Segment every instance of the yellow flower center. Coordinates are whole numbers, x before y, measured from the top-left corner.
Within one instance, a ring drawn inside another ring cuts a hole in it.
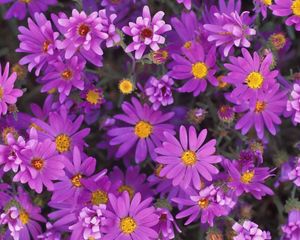
[[[294,15],[299,16],[300,16],[300,0],[294,0],[291,6],[291,9]]]
[[[29,215],[25,210],[21,210],[19,216],[19,218],[23,225],[26,225],[29,221]]]
[[[7,136],[10,132],[14,137],[16,139],[18,138],[18,134],[16,129],[12,127],[5,127],[2,131],[1,135],[2,139],[5,144],[8,144],[7,140]]]
[[[188,41],[184,43],[184,48],[189,49],[191,48],[192,44],[192,42],[190,41]]]
[[[99,103],[101,99],[101,96],[100,96],[98,91],[94,89],[95,90],[89,90],[86,96],[86,100],[91,104],[95,105]]]
[[[131,199],[133,198],[135,191],[131,186],[125,185],[123,185],[118,188],[118,192],[121,193],[125,191],[127,191]]]
[[[4,91],[2,87],[0,87],[0,101],[3,97],[4,93]]]
[[[256,89],[261,88],[261,87],[263,83],[264,79],[261,73],[257,72],[252,72],[247,76],[246,80],[246,84],[247,84],[249,88]]]
[[[81,187],[82,185],[80,180],[82,179],[82,175],[80,174],[78,174],[76,175],[71,178],[71,183],[72,181],[73,186],[77,187]]]
[[[137,227],[137,225],[134,219],[130,217],[124,217],[126,218],[122,218],[120,222],[120,228],[122,232],[126,234],[130,234],[135,231],[135,230]]]
[[[62,153],[66,152],[70,150],[71,141],[70,137],[65,134],[60,134],[62,135],[58,135],[55,140],[56,148],[56,150],[60,153]]]
[[[227,82],[223,81],[224,75],[221,75],[217,77],[218,85],[218,87],[222,89],[228,86],[229,84]]]
[[[108,200],[108,196],[106,192],[105,191],[97,190],[93,192],[92,193],[92,197],[91,201],[93,205],[107,204]]]
[[[270,36],[270,40],[271,44],[275,47],[276,50],[280,50],[281,49],[285,46],[286,42],[286,38],[284,34],[280,33],[275,33]]]
[[[44,164],[44,160],[41,158],[33,158],[31,161],[32,166],[37,170],[41,170],[43,168]]]
[[[195,78],[200,79],[204,78],[206,77],[208,72],[208,68],[206,64],[203,62],[198,62],[192,65],[192,73]]]
[[[266,107],[266,103],[262,101],[257,101],[255,107],[255,112],[258,113],[262,113],[260,112],[264,111],[265,107]]]
[[[132,82],[128,79],[124,79],[120,81],[119,85],[119,89],[121,93],[125,94],[129,94],[133,92],[134,87]]]
[[[65,70],[61,73],[61,77],[65,80],[70,80],[72,78],[73,74],[71,70],[67,69]]]
[[[48,40],[47,40],[43,42],[42,51],[45,53],[48,51],[49,45],[52,43]]]
[[[139,121],[135,126],[134,131],[136,135],[140,138],[146,138],[150,136],[153,130],[153,126],[149,123],[145,121]]]
[[[243,173],[241,177],[241,181],[246,184],[249,184],[252,180],[254,176],[254,171],[251,171],[247,170],[247,171]]]
[[[81,24],[78,29],[78,34],[81,36],[86,36],[87,34],[90,30],[89,26],[88,26],[85,24]]]
[[[164,166],[163,164],[160,164],[155,168],[154,172],[155,176],[160,177],[160,173]]]
[[[198,202],[199,207],[202,209],[206,208],[209,204],[209,200],[204,198],[205,199],[200,199]]]
[[[272,0],[262,0],[262,1],[265,5],[270,6],[272,4]]]
[[[186,150],[188,151],[184,151],[181,157],[182,162],[186,165],[189,166],[194,165],[196,163],[197,159],[196,153],[190,150]]]

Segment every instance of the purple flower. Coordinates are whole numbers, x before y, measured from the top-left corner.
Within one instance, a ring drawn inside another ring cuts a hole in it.
[[[202,130],[198,136],[194,127],[190,125],[188,133],[185,127],[181,125],[180,132],[179,141],[173,136],[167,132],[164,133],[166,139],[162,144],[162,146],[155,149],[156,153],[160,155],[154,160],[164,165],[163,169],[160,172],[160,176],[173,180],[173,186],[181,185],[185,189],[192,183],[195,188],[199,190],[201,181],[200,177],[202,177],[209,181],[212,181],[212,175],[217,174],[219,171],[213,164],[221,161],[221,157],[214,155],[215,151],[216,140],[214,139],[203,145],[207,135],[207,129]]]
[[[253,222],[246,220],[241,224],[236,222],[233,226],[232,229],[236,232],[236,236],[233,237],[233,240],[243,240],[248,239],[271,240],[271,237],[270,232],[266,231],[262,231],[259,227],[258,229],[258,225]]]
[[[164,106],[171,105],[174,101],[171,88],[174,83],[174,81],[168,75],[164,75],[159,81],[157,78],[153,77],[150,78],[150,86],[145,89],[145,94],[149,97],[149,101],[154,104],[152,106],[154,110],[158,110],[161,105]]]
[[[136,23],[130,22],[128,26],[123,27],[122,30],[126,35],[132,36],[133,42],[127,46],[125,50],[127,53],[135,51],[135,58],[140,60],[145,51],[148,45],[154,52],[160,49],[159,44],[165,44],[165,37],[162,36],[162,34],[171,30],[172,29],[170,25],[165,23],[162,19],[164,15],[164,12],[160,11],[155,14],[152,19],[149,8],[148,6],[144,6],[143,11],[143,15],[137,18]]]
[[[270,6],[271,4],[272,6],[272,0],[254,0],[255,7],[254,9],[257,14],[261,12],[263,17],[264,20],[267,16],[267,10]]]
[[[59,33],[53,31],[51,23],[49,20],[47,20],[43,13],[35,13],[34,18],[35,22],[30,18],[28,18],[28,28],[22,26],[18,28],[21,34],[18,35],[18,39],[20,40],[20,47],[15,51],[20,52],[28,54],[22,58],[19,62],[22,66],[28,64],[28,70],[31,72],[33,68],[36,68],[35,73],[37,77],[40,73],[41,69],[47,65],[50,61],[54,59],[57,52],[55,42],[59,35]]]
[[[14,84],[17,78],[17,75],[14,71],[9,77],[9,63],[6,63],[6,65],[4,70],[2,73],[2,68],[0,64],[0,116],[6,114],[8,110],[8,104],[14,104],[17,102],[17,98],[22,96],[23,94],[22,90],[18,89],[14,89]]]
[[[148,198],[142,202],[141,197],[141,193],[136,193],[133,197],[131,201],[129,195],[126,191],[123,195],[117,198],[112,194],[109,195],[109,199],[111,207],[111,209],[107,209],[105,213],[105,217],[107,217],[109,222],[113,222],[113,225],[107,228],[107,234],[102,238],[103,240],[120,239],[130,239],[134,240],[147,239],[151,240],[157,239],[158,235],[154,228],[157,223],[158,223],[159,219],[158,215],[155,212],[155,208],[151,206],[152,198]]]
[[[292,113],[292,119],[294,124],[296,124],[300,123],[300,84],[294,82],[292,90],[290,94],[290,98],[287,102],[287,105],[286,110],[290,113]]]
[[[57,41],[56,44],[58,49],[65,49],[65,58],[69,59],[78,52],[86,59],[92,63],[97,66],[102,66],[102,59],[103,51],[100,46],[103,41],[108,38],[108,34],[105,31],[104,27],[102,23],[103,19],[99,16],[98,12],[94,12],[87,16],[85,12],[79,12],[73,8],[72,15],[69,19],[65,14],[61,14],[57,20],[58,26],[65,38],[63,41]]]
[[[229,52],[233,46],[240,47],[250,47],[250,43],[248,39],[251,35],[255,35],[256,33],[255,29],[249,27],[252,21],[249,16],[249,12],[244,12],[240,15],[235,11],[228,15],[225,13],[218,13],[218,12],[214,14],[216,21],[214,24],[205,24],[204,27],[209,33],[208,39],[209,43],[214,41],[216,46],[222,46],[224,56],[228,56]]]
[[[61,240],[61,235],[58,229],[54,228],[52,224],[49,222],[47,222],[46,225],[46,229],[48,229],[44,233],[37,236],[38,239],[47,240]]]
[[[85,61],[81,59],[76,56],[73,57],[65,61],[61,58],[59,58],[54,62],[49,65],[48,66],[45,72],[45,76],[43,76],[41,80],[44,85],[41,90],[41,92],[47,92],[53,89],[57,89],[60,95],[59,96],[60,102],[63,102],[70,93],[73,87],[83,91],[84,88],[83,71],[85,67]]]
[[[273,56],[270,52],[262,61],[257,52],[254,51],[253,58],[247,50],[243,48],[242,53],[243,57],[230,57],[230,64],[225,64],[225,66],[230,72],[222,79],[226,82],[234,85],[235,87],[231,94],[234,97],[242,97],[243,99],[247,99],[254,98],[258,94],[261,89],[265,90],[276,82],[275,78],[277,77],[279,71],[271,71],[270,69],[273,62]]]
[[[184,4],[185,8],[189,10],[191,10],[192,4],[192,0],[177,0],[178,3],[183,4]]]
[[[21,0],[23,1],[17,0],[0,0],[0,3],[7,3],[14,2],[10,8],[8,10],[5,15],[5,19],[9,19],[14,17],[20,20],[24,19],[26,17],[27,13],[27,7],[31,16],[33,16],[36,12],[39,13],[47,11],[49,5],[53,5],[57,4],[57,0]]]
[[[182,48],[182,52],[184,56],[177,54],[173,54],[172,57],[174,61],[172,62],[170,76],[175,79],[182,80],[187,80],[185,84],[181,87],[179,89],[180,92],[193,92],[193,96],[198,96],[200,92],[205,92],[207,85],[207,79],[213,86],[217,86],[218,84],[217,80],[214,75],[216,71],[215,60],[216,62],[216,55],[214,46],[206,54],[201,44],[194,42]]]
[[[124,102],[122,105],[122,109],[126,114],[119,114],[115,116],[115,119],[119,120],[130,126],[120,127],[116,127],[108,131],[108,135],[112,136],[110,143],[110,145],[120,145],[116,153],[116,157],[120,158],[124,156],[131,149],[136,145],[135,156],[135,161],[138,163],[144,161],[147,156],[148,151],[153,159],[157,156],[154,151],[155,146],[158,146],[164,139],[163,132],[165,131],[171,134],[173,133],[173,125],[165,123],[173,117],[174,113],[172,112],[165,114],[159,111],[155,111],[151,109],[147,104],[142,105],[134,96],[131,100],[132,104],[128,102]]]
[[[289,213],[288,218],[288,222],[284,225],[282,226],[282,230],[284,234],[283,236],[283,240],[296,240],[300,239],[300,211],[298,210],[293,210]]]
[[[290,180],[292,180],[296,186],[300,187],[300,158],[298,158],[297,162],[293,169],[291,169],[291,170],[288,174],[289,181]]]
[[[270,8],[275,16],[288,16],[288,17],[285,22],[288,26],[291,26],[295,24],[295,27],[297,31],[300,31],[300,0],[275,0],[275,2],[274,4],[270,6]]]
[[[87,86],[85,86],[85,88],[82,92],[81,90],[80,97],[84,100],[81,104],[80,102],[80,106],[85,108],[85,112],[87,112],[87,113],[91,110],[99,109],[102,104],[105,103],[105,99],[104,96],[103,91],[101,88],[97,88],[97,87],[91,84]]]

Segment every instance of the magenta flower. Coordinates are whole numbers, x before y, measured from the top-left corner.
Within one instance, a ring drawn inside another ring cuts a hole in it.
[[[254,9],[256,13],[261,13],[263,17],[264,20],[267,16],[267,11],[270,6],[271,6],[272,2],[272,0],[254,0],[255,7]]]
[[[57,89],[60,95],[59,96],[60,102],[63,102],[70,93],[73,87],[83,91],[84,88],[83,71],[85,67],[85,61],[81,59],[76,56],[74,56],[68,60],[63,61],[63,59],[59,58],[54,62],[49,65],[48,66],[45,72],[45,76],[43,76],[41,80],[44,85],[41,90],[41,92],[47,92],[53,89]]]
[[[132,36],[133,42],[127,46],[125,50],[127,53],[135,51],[135,58],[140,60],[145,51],[148,45],[154,52],[160,49],[159,44],[165,44],[165,38],[161,35],[171,30],[171,25],[165,23],[162,19],[164,15],[164,12],[160,11],[155,14],[152,19],[149,8],[148,6],[144,6],[142,16],[137,18],[136,23],[130,22],[128,26],[123,27],[122,30],[126,35]]]
[[[177,0],[178,3],[183,4],[184,4],[185,8],[189,10],[191,10],[192,4],[192,0]]]
[[[134,96],[131,100],[132,104],[128,102],[124,102],[122,105],[122,109],[126,114],[120,114],[115,116],[115,119],[125,122],[128,126],[120,127],[116,127],[108,131],[108,135],[112,136],[110,143],[110,145],[120,145],[116,153],[116,157],[120,158],[124,156],[131,149],[136,145],[135,154],[135,161],[138,163],[144,161],[147,156],[148,151],[153,159],[157,156],[154,151],[155,146],[158,146],[164,139],[163,132],[165,131],[171,134],[173,133],[173,125],[165,123],[173,117],[174,113],[172,112],[165,114],[159,111],[155,111],[151,109],[147,104],[142,105]]]
[[[275,2],[274,4],[270,6],[270,8],[275,16],[285,16],[289,17],[285,20],[285,23],[289,26],[291,26],[295,24],[295,27],[297,31],[300,31],[300,1],[298,0],[275,0]]]
[[[123,193],[123,195],[117,198],[113,194],[109,194],[109,198],[111,209],[107,209],[105,213],[105,217],[107,217],[108,222],[112,222],[114,224],[106,229],[107,234],[103,236],[102,240],[121,239],[130,239],[134,240],[147,239],[152,240],[157,239],[158,235],[154,228],[159,220],[158,216],[155,212],[155,208],[151,206],[152,198],[148,198],[142,202],[140,193],[136,193],[130,201],[129,193]]]
[[[294,167],[288,174],[288,176],[289,180],[293,181],[296,186],[300,187],[300,158],[298,158],[298,159],[295,166]]]
[[[174,186],[180,185],[185,189],[192,183],[196,189],[200,189],[201,177],[202,177],[209,181],[212,181],[212,175],[217,174],[219,171],[213,164],[221,161],[221,157],[214,155],[215,151],[216,140],[214,139],[203,145],[204,142],[207,135],[207,129],[202,130],[198,136],[194,127],[190,125],[188,133],[186,127],[180,126],[180,132],[179,141],[168,132],[164,132],[166,140],[162,144],[162,146],[155,149],[155,150],[160,156],[156,157],[155,160],[156,161],[164,165],[164,166],[159,175],[171,179]]]
[[[282,240],[296,240],[300,239],[300,211],[298,210],[293,210],[289,213],[288,218],[288,222],[284,225],[282,227],[283,235],[284,233]]]
[[[247,50],[243,48],[242,53],[243,57],[230,57],[231,64],[225,64],[225,67],[230,71],[227,76],[223,78],[224,81],[234,85],[235,89],[233,90],[231,95],[234,97],[241,97],[245,99],[255,98],[260,90],[265,90],[271,86],[276,82],[276,78],[278,74],[278,70],[271,71],[270,69],[273,62],[273,56],[270,52],[262,61],[257,52],[254,51],[253,58]]]
[[[49,20],[47,20],[43,13],[35,13],[34,18],[35,22],[30,18],[28,18],[28,28],[23,26],[19,27],[20,34],[17,36],[20,41],[20,47],[15,51],[20,52],[27,54],[18,62],[22,65],[28,64],[28,70],[31,72],[33,68],[36,68],[35,73],[37,77],[40,73],[41,69],[45,67],[50,61],[54,59],[57,53],[55,42],[59,35],[59,33],[53,31],[51,23]]]
[[[300,123],[300,84],[294,82],[292,91],[291,91],[289,100],[287,102],[287,106],[286,108],[287,112],[292,114],[292,118],[293,122],[295,125],[299,123]]]
[[[9,76],[9,63],[6,63],[6,65],[3,72],[2,73],[2,68],[0,64],[0,116],[6,114],[8,110],[8,104],[15,104],[19,96],[20,98],[23,94],[22,90],[18,89],[14,89],[14,84],[17,78],[17,74],[15,72],[13,73]]]
[[[241,224],[237,222],[233,225],[232,229],[235,231],[236,235],[236,236],[233,237],[233,240],[256,239],[259,240],[271,240],[271,237],[270,232],[266,231],[262,231],[258,226],[258,225],[253,222],[249,221],[250,220],[246,220]]]
[[[175,79],[182,80],[187,80],[185,84],[181,87],[179,89],[180,92],[193,92],[193,96],[198,96],[200,93],[205,91],[207,86],[207,81],[209,81],[213,86],[217,86],[218,84],[217,80],[214,75],[216,71],[215,60],[216,62],[216,54],[214,46],[206,53],[201,45],[195,42],[194,42],[182,48],[182,52],[184,56],[177,54],[173,54],[172,57],[174,61],[172,62],[170,76]]]
[[[214,24],[205,24],[204,27],[209,33],[208,40],[210,42],[215,42],[216,47],[222,46],[224,56],[228,56],[229,52],[233,46],[238,47],[246,47],[246,48],[250,47],[250,43],[248,39],[251,36],[256,34],[255,29],[249,27],[252,21],[249,16],[249,12],[244,12],[240,15],[235,11],[228,15],[224,13],[218,13],[218,12],[214,14],[216,21]]]

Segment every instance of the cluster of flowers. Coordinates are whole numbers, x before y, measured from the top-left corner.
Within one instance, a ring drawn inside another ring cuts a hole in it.
[[[19,47],[16,51],[24,55],[10,75],[9,62],[0,73],[0,128],[2,137],[0,147],[0,239],[28,240],[33,239],[56,240],[62,239],[109,240],[168,240],[186,232],[186,226],[200,226],[208,240],[224,239],[242,240],[246,239],[263,240],[271,239],[271,233],[262,229],[247,214],[241,215],[239,209],[250,207],[245,198],[260,200],[275,194],[266,181],[276,175],[276,170],[265,161],[264,155],[271,138],[279,132],[283,116],[295,125],[300,124],[300,79],[291,83],[280,74],[276,60],[289,50],[292,44],[282,30],[260,36],[261,43],[254,39],[260,34],[254,23],[256,18],[267,18],[270,11],[276,16],[288,16],[286,24],[300,31],[300,0],[253,0],[253,13],[242,11],[241,0],[197,1],[187,0],[167,1],[171,6],[187,8],[179,17],[172,17],[169,24],[164,21],[164,11],[158,11],[152,17],[147,1],[124,0],[80,1],[85,9],[81,11],[73,9],[70,16],[62,12],[47,17],[43,12],[51,5],[56,5],[57,1],[17,0],[6,13],[6,18],[25,19],[27,6],[30,14],[27,26],[19,26]],[[293,187],[293,196],[288,205],[288,220],[281,227],[282,240],[300,240],[300,206],[295,194],[300,184],[300,158],[293,157],[281,166],[281,174],[275,186],[287,181]],[[105,69],[105,54],[110,51],[116,56],[126,55],[130,60],[126,69],[130,77],[122,79],[118,86],[121,95],[119,103],[114,103],[115,98],[103,90],[105,82],[101,83],[97,69]],[[29,110],[19,111],[17,106],[29,92],[17,86],[17,80],[25,69],[24,64],[32,72],[45,98],[42,106],[32,103]],[[229,135],[217,136],[213,133],[214,124],[202,125],[209,114],[217,124],[222,124],[225,130],[238,137],[238,148],[230,149],[220,143],[225,139],[230,144]],[[158,68],[157,74],[151,73],[147,81],[139,80],[137,65],[146,71],[146,64]],[[176,106],[179,101],[177,95],[195,103],[196,99],[204,103],[188,111],[181,106]],[[94,156],[99,154],[113,163],[113,167],[104,167]],[[101,141],[93,147],[91,140]],[[95,129],[102,132],[93,136]],[[215,105],[222,103],[216,112]],[[112,161],[121,158],[123,163]],[[12,1],[0,0],[4,4]],[[198,11],[203,9],[200,19]],[[115,109],[120,113],[112,115]]]

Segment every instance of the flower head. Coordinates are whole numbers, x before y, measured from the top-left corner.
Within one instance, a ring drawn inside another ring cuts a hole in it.
[[[270,240],[271,238],[270,232],[266,231],[262,231],[258,226],[258,225],[253,222],[246,220],[241,224],[236,222],[232,227],[235,232],[236,232],[236,236],[232,238],[234,239],[232,240],[249,239],[253,239]]]
[[[289,111],[287,112],[292,114],[292,119],[294,124],[296,124],[300,123],[300,84],[296,83],[294,83],[293,86],[292,91],[291,91],[289,100],[287,101],[287,105],[286,110]]]
[[[288,220],[286,224],[282,226],[283,236],[283,240],[296,240],[300,238],[300,211],[298,210],[293,210],[289,213],[288,218]]]

